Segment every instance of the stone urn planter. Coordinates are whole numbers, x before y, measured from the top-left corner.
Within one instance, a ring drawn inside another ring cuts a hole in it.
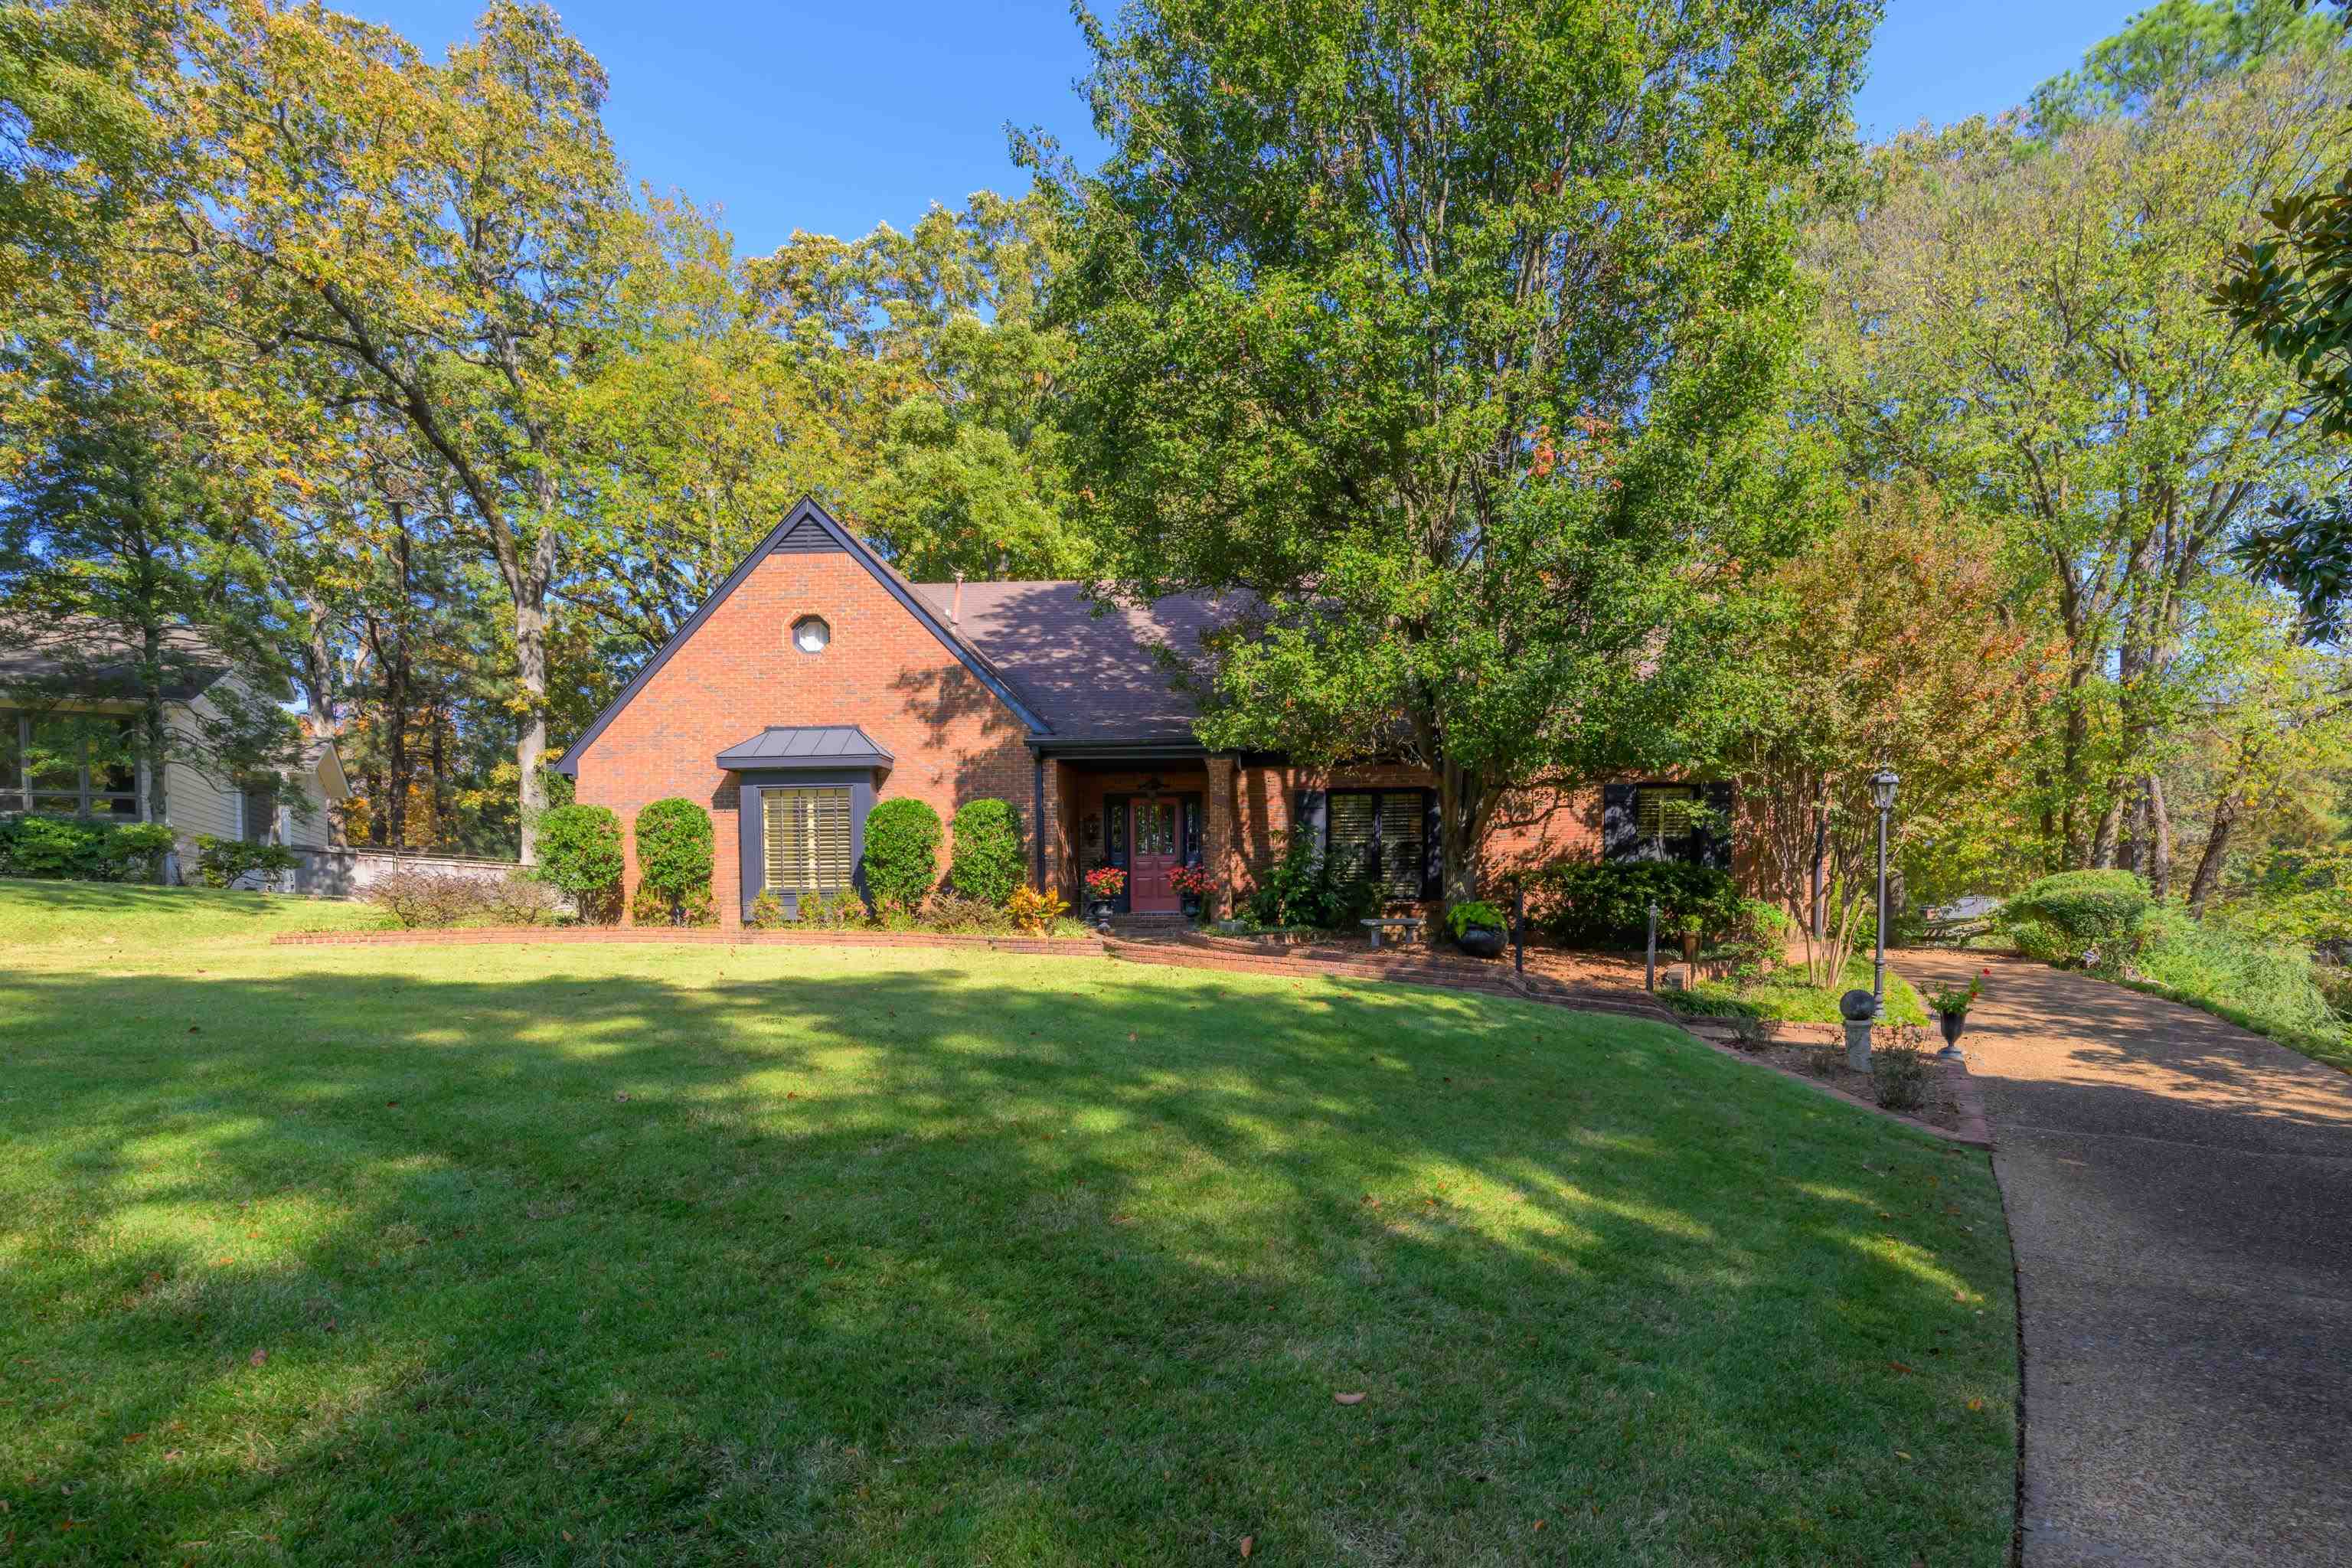
[[[1497,958],[1505,948],[1506,933],[1498,929],[1475,926],[1465,929],[1455,939],[1457,947],[1467,955],[1484,959]]]
[[[1967,1018],[1966,1012],[1942,1012],[1937,1014],[1938,1026],[1945,1043],[1948,1046],[1956,1046],[1965,1028]]]

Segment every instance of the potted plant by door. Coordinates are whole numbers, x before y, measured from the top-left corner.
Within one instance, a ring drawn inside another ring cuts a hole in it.
[[[1448,926],[1457,946],[1465,953],[1481,958],[1498,957],[1505,944],[1507,918],[1496,905],[1486,900],[1466,900],[1448,906],[1446,915]]]
[[[1171,874],[1171,884],[1180,896],[1181,911],[1187,918],[1198,920],[1207,903],[1218,890],[1218,880],[1206,868],[1196,863],[1179,868]]]
[[[1935,993],[1927,1000],[1928,1006],[1937,1016],[1939,1027],[1948,1048],[1956,1050],[1958,1042],[1965,1027],[1967,1015],[1973,1003],[1981,994],[1983,979],[1990,974],[1990,969],[1983,969],[1962,989],[1948,989]]]
[[[1087,872],[1084,879],[1090,899],[1093,916],[1098,928],[1107,931],[1116,900],[1126,886],[1125,869],[1112,866],[1101,866]]]

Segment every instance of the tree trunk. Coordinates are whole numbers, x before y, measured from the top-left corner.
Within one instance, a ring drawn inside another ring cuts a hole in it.
[[[2160,778],[2151,774],[2146,780],[2146,810],[2147,825],[2146,872],[2155,897],[2161,901],[2168,897],[2172,870],[2173,848],[2168,812]]]
[[[2120,801],[2111,800],[2102,812],[2097,821],[2093,840],[2089,847],[2087,865],[2090,868],[2113,868],[2116,863],[2116,852],[2121,813]]]
[[[545,620],[543,607],[544,584],[528,603],[518,603],[515,609],[519,676],[528,706],[522,721],[517,751],[519,772],[519,858],[523,865],[534,865],[537,821],[547,802],[541,770],[547,751]]]
[[[2248,765],[2242,752],[2229,785],[2217,796],[2206,842],[2191,881],[2188,900],[2189,910],[2200,915],[2216,889],[2226,863],[2230,840],[2243,804],[2242,786]]]
[[[1829,812],[1828,784],[1825,777],[1819,782],[1813,808],[1814,830],[1811,869],[1810,934],[1817,942],[1826,935],[1828,906]]]

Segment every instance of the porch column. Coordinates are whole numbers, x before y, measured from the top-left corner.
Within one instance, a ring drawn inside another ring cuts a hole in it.
[[[1238,866],[1235,846],[1238,826],[1235,761],[1229,757],[1210,756],[1206,762],[1206,789],[1203,816],[1202,864],[1217,875],[1220,888],[1210,913],[1221,919],[1232,913],[1232,890]]]

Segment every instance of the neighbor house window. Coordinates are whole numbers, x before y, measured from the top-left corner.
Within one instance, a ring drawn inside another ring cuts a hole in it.
[[[1428,791],[1411,789],[1385,791],[1331,791],[1327,796],[1324,847],[1328,861],[1345,875],[1366,874],[1381,884],[1385,897],[1392,900],[1416,900],[1423,897],[1428,868]]]
[[[763,816],[766,889],[780,893],[829,893],[850,887],[853,874],[852,790],[847,786],[764,789],[761,795]]]
[[[0,811],[31,811],[135,819],[139,813],[134,725],[131,720],[109,715],[0,712]]]

